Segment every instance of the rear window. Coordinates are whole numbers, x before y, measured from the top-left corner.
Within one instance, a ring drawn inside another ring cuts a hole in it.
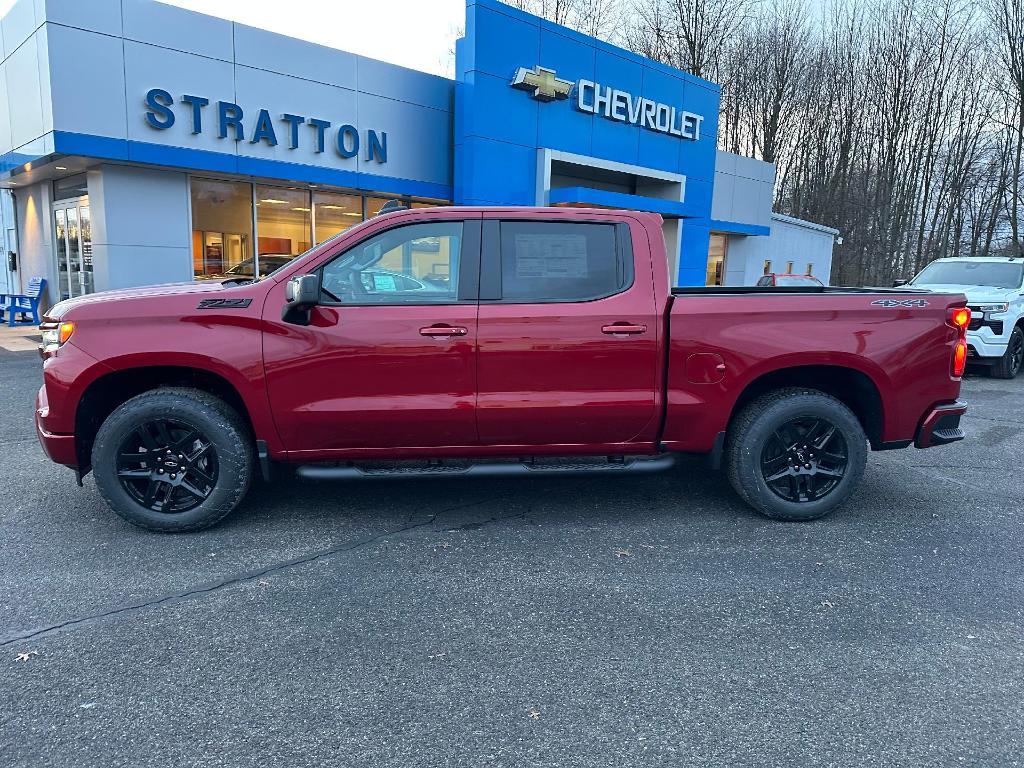
[[[948,262],[934,262],[928,266],[911,281],[913,285],[971,285],[1013,289],[1021,287],[1024,276],[1024,264],[965,260]]]
[[[540,222],[501,222],[501,295],[503,300],[525,302],[571,302],[599,299],[619,292],[632,283],[632,254],[619,247],[615,224]]]

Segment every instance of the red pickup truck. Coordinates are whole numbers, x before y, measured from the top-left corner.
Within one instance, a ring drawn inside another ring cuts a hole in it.
[[[35,408],[38,435],[48,457],[77,471],[79,482],[90,469],[109,506],[132,523],[160,531],[194,531],[219,521],[240,503],[257,471],[266,479],[285,462],[307,478],[647,472],[668,467],[680,453],[708,454],[744,500],[764,514],[783,519],[819,518],[847,498],[861,479],[868,449],[928,447],[962,439],[960,390],[969,318],[964,297],[903,289],[773,288],[670,289],[660,216],[629,211],[543,208],[436,208],[398,211],[377,217],[315,247],[261,279],[243,278],[105,292],[59,303],[42,324],[44,380]]]

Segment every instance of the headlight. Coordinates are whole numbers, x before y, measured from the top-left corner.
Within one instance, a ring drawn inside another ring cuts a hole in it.
[[[75,326],[72,322],[49,322],[41,325],[40,327],[42,338],[42,353],[47,354],[54,352],[67,342],[74,332]]]
[[[996,303],[992,304],[988,304],[972,305],[971,308],[976,311],[987,313],[1002,313],[1007,311],[1009,307],[1008,303]]]

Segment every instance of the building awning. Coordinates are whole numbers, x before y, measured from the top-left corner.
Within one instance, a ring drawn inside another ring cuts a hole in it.
[[[683,202],[625,193],[615,192],[587,187],[566,187],[564,188],[552,188],[549,193],[549,204],[554,205],[584,205],[592,207],[627,209],[658,213],[666,217],[677,218],[693,215],[692,208]]]
[[[751,236],[766,236],[770,235],[770,227],[766,226],[711,219],[710,224],[711,231],[718,233],[727,234]]]

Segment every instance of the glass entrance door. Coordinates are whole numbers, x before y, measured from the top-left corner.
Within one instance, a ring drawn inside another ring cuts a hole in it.
[[[62,201],[54,204],[54,233],[57,262],[58,286],[61,299],[77,297],[93,291],[93,276],[91,226],[88,197],[82,197],[74,200]]]

